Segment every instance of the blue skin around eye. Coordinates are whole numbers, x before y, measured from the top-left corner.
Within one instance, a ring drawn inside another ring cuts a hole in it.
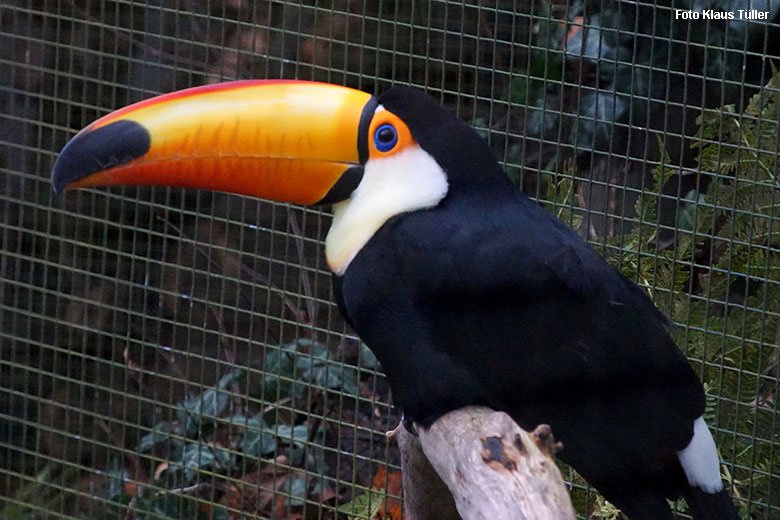
[[[377,128],[374,135],[374,142],[377,149],[381,152],[386,152],[392,150],[398,142],[398,135],[396,130],[393,126],[388,124],[384,124]],[[379,139],[380,133],[386,129],[390,129],[393,133],[393,139],[390,141],[384,142]]]

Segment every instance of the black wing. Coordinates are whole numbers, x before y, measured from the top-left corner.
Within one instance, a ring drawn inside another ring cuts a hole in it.
[[[668,496],[677,495],[683,477],[675,454],[691,441],[693,421],[705,411],[701,383],[667,333],[666,321],[640,289],[611,268],[578,236],[521,195],[488,193],[483,197],[449,198],[437,208],[396,217],[385,225],[354,259],[339,288],[348,320],[376,354],[387,373],[396,403],[414,420],[426,426],[446,411],[470,404],[482,404],[507,411],[526,430],[544,422],[552,426],[554,435],[564,443],[563,457],[606,494],[608,489],[655,487]]]

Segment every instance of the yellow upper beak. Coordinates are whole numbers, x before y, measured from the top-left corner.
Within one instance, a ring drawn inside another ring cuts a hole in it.
[[[345,87],[311,82],[257,80],[198,87],[161,96],[126,107],[97,120],[77,134],[64,148],[55,163],[52,178],[55,191],[96,185],[162,185],[210,189],[302,204],[343,201],[359,183],[362,172],[360,164],[365,161],[368,126],[377,103],[371,95]]]

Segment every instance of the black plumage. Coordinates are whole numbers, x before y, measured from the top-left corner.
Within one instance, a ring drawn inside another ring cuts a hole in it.
[[[508,412],[526,430],[547,422],[565,446],[562,457],[634,520],[672,518],[666,499],[686,495],[695,520],[736,519],[736,513],[721,482],[715,445],[701,417],[706,403],[699,380],[668,334],[668,323],[639,288],[612,269],[577,235],[513,187],[482,138],[416,89],[393,88],[378,97],[321,83],[261,82],[206,87],[174,94],[111,114],[109,124],[86,127],[63,151],[54,167],[53,184],[58,189],[78,186],[157,183],[218,189],[284,200],[339,203],[325,244],[338,302],[349,322],[375,352],[388,376],[395,401],[410,420],[425,428],[447,411],[476,403]],[[218,145],[192,147],[193,135],[209,135],[213,144],[227,120],[235,122],[258,99],[284,99],[247,128],[256,136],[260,125],[288,115],[290,96],[314,126],[296,125],[269,133],[270,139],[227,140]],[[184,105],[195,133],[174,131],[159,122],[182,117]],[[249,106],[230,102],[228,109],[213,110],[226,94],[247,96]],[[278,175],[281,157],[286,158],[296,183]],[[255,171],[248,177],[235,170],[237,156]],[[131,142],[108,138],[126,130],[132,134]],[[331,95],[328,108],[310,101]],[[307,161],[305,169],[290,166],[302,158]],[[143,108],[156,105],[151,117]],[[195,101],[208,110],[194,110]]]
[[[425,427],[447,411],[477,403],[506,411],[526,430],[547,422],[565,446],[561,456],[634,520],[672,518],[666,498],[676,498],[690,488],[676,454],[691,442],[694,421],[704,413],[705,399],[699,379],[667,333],[668,322],[640,289],[609,266],[581,238],[514,188],[485,144],[474,131],[415,90],[395,87],[378,98],[380,103],[405,121],[418,144],[445,170],[449,183],[448,195],[434,208],[401,214],[389,219],[358,253],[342,276],[334,276],[335,295],[345,317],[377,356],[387,374],[395,402],[408,418]],[[718,517],[732,518],[733,509]]]

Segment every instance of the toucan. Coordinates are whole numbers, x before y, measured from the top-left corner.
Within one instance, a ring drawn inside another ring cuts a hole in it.
[[[324,244],[336,301],[346,320],[376,355],[386,373],[394,402],[416,428],[427,428],[446,412],[470,405],[482,405],[507,412],[525,430],[546,422],[564,446],[560,456],[633,520],[671,520],[670,500],[685,497],[695,520],[737,519],[736,509],[721,480],[719,455],[704,419],[705,395],[698,377],[669,335],[669,323],[640,288],[609,266],[583,239],[513,186],[486,143],[473,129],[417,89],[397,85],[376,96],[346,87],[315,82],[252,80],[197,87],[156,97],[115,111],[84,128],[63,148],[54,165],[52,179],[54,190],[103,185],[163,185],[217,190],[300,204],[333,204],[333,221]]]

